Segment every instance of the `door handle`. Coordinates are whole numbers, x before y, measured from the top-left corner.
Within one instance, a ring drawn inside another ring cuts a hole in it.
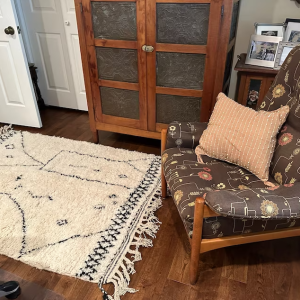
[[[4,32],[8,35],[14,35],[15,31],[13,27],[9,26],[10,27],[5,28]]]
[[[148,52],[153,52],[154,51],[154,47],[153,46],[143,45],[142,48],[143,51]]]

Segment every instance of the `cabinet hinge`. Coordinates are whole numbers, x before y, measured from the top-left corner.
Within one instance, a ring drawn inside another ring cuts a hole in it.
[[[83,11],[82,2],[81,4],[80,2],[80,8],[81,14]]]
[[[222,5],[221,10],[221,17],[225,16],[224,15],[224,5]]]
[[[21,29],[18,25],[17,28],[18,34],[21,34]]]

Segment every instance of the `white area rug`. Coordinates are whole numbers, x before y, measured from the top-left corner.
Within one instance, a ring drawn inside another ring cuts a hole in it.
[[[104,293],[104,299],[118,299],[127,292],[134,293],[134,289],[129,288],[130,274],[134,273],[134,262],[141,259],[139,246],[151,247],[152,242],[149,236],[153,238],[159,227],[159,223],[153,212],[161,206],[160,187],[160,157],[88,143],[18,131],[5,127],[0,130],[0,253],[21,261],[35,267],[97,283]],[[106,294],[102,287],[105,283],[114,283],[115,292],[113,297]],[[129,252],[131,259],[125,257]]]

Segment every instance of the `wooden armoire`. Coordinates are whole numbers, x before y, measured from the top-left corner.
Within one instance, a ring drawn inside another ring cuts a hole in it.
[[[98,142],[98,130],[102,130],[159,139],[161,129],[166,128],[171,121],[208,121],[218,93],[228,90],[232,65],[239,8],[239,0],[88,0],[75,0],[80,43],[90,120],[95,142]]]

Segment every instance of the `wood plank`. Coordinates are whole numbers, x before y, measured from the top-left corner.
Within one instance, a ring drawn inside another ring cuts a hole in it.
[[[81,11],[81,0],[75,0],[75,8],[77,23],[79,38],[79,42],[80,46],[81,56],[83,71],[85,85],[86,95],[88,107],[90,126],[91,130],[93,134],[97,134],[97,133],[94,116],[94,106],[92,94],[91,84],[90,80],[89,67],[87,56],[87,52],[84,26],[83,19]]]
[[[147,95],[148,117],[148,130],[152,131],[156,131],[156,48],[156,1],[146,1],[146,29],[147,27],[146,44],[154,46],[154,51],[147,53]]]
[[[173,300],[177,299],[184,300],[189,300],[189,295],[191,287],[187,285],[177,282],[171,280],[167,280],[165,284],[164,288],[158,299],[161,300]]]
[[[224,2],[224,14],[221,21],[221,25],[220,29],[218,51],[217,56],[218,54],[218,60],[215,78],[215,82],[214,91],[212,98],[211,106],[210,111],[212,112],[217,99],[218,94],[227,88],[223,86],[227,57],[229,49],[230,43],[228,42],[230,38],[231,24],[232,20],[233,8],[233,0],[229,0]]]
[[[243,251],[244,255],[242,256],[236,256],[235,253],[236,253],[234,247],[230,247],[225,249],[225,254],[223,262],[222,272],[221,276],[225,278],[229,279],[243,283],[247,284],[248,264],[248,245],[240,245],[239,248]]]
[[[114,1],[120,2],[120,0],[92,0],[90,1],[97,2],[104,2],[102,1],[107,2],[116,2]],[[136,0],[122,0],[122,2],[136,2]]]
[[[94,45],[94,36],[92,18],[91,5],[91,1],[89,0],[82,0],[80,1],[82,6],[83,24],[85,31],[85,38],[86,44],[87,46]]]
[[[292,229],[287,229],[267,232],[263,233],[243,235],[212,239],[203,239],[201,245],[201,253],[209,251],[216,249],[230,246],[257,242],[291,237],[298,236],[300,235],[300,228],[290,228]]]
[[[147,76],[146,69],[147,53],[142,50],[142,46],[146,44],[146,0],[137,0],[136,4],[137,26],[137,42],[138,66],[139,88],[139,105],[140,127],[141,129],[146,130],[148,129],[147,121],[148,117],[147,112],[148,109],[147,104]]]
[[[140,128],[140,120],[120,117],[108,115],[103,114],[102,117],[104,123],[121,126],[136,128]]]
[[[205,66],[203,90],[203,96],[201,104],[200,121],[203,122],[207,122],[211,114],[213,105],[215,101],[214,97],[216,92],[214,88],[216,79],[217,71],[217,66],[216,52],[219,46],[220,33],[221,19],[221,8],[224,1],[218,0],[211,0],[210,9],[209,24],[207,44],[207,53],[206,57]],[[222,84],[219,89],[219,92],[222,91]]]
[[[161,123],[156,123],[156,131],[159,132],[160,132],[164,129],[168,129],[168,126],[170,125]]]
[[[237,98],[238,103],[243,104],[244,94],[246,90],[246,86],[247,76],[246,74],[237,74],[241,77],[238,79],[240,83],[239,82],[238,91],[238,100]]]
[[[156,0],[157,3],[200,3],[207,4],[212,3],[210,2],[214,0]],[[99,1],[101,0],[97,0]]]
[[[99,79],[96,55],[95,47],[93,46],[88,46],[87,51],[88,49],[88,60],[89,64],[90,80],[92,89],[92,93],[94,106],[94,110],[95,122],[99,121],[100,123],[102,120],[102,111],[101,98],[99,86],[99,82],[98,84]]]
[[[93,111],[90,113],[94,113],[95,121],[102,121],[102,114],[101,99],[100,92],[98,84],[98,74],[96,54],[94,44],[94,37],[92,20],[91,11],[91,5],[90,0],[82,0],[83,19],[85,31],[85,38],[87,51],[86,55],[87,55],[88,66],[91,86],[93,103]]]
[[[99,86],[101,86],[115,88],[130,90],[139,91],[139,84],[137,83],[122,82],[118,81],[106,80],[99,79],[98,82]]]
[[[115,40],[99,39],[95,39],[94,42],[95,46],[98,47],[107,47],[114,48],[131,49],[137,49],[138,45],[136,41]]]
[[[203,93],[203,91],[201,90],[187,89],[175,88],[163,87],[157,86],[156,89],[156,93],[161,94],[175,95],[182,96],[198,97],[202,97]]]
[[[111,124],[107,124],[98,122],[96,122],[96,128],[99,130],[109,131],[118,133],[127,134],[131,135],[138,136],[155,139],[160,139],[161,137],[159,132],[146,131],[144,130],[136,129],[128,127],[120,126]]]
[[[221,278],[220,283],[218,288],[217,299],[235,300],[238,299],[250,299],[246,293],[246,289],[247,285],[244,283],[239,282],[234,280]]]
[[[246,53],[242,53],[241,55],[240,53],[240,58],[237,63],[234,69],[235,71],[248,72],[261,74],[263,73],[268,74],[272,74],[276,76],[278,74],[279,70],[277,70],[270,68],[262,67],[258,66],[250,65],[245,64],[246,57],[247,55]]]
[[[158,43],[156,45],[156,51],[163,52],[167,52],[186,53],[205,54],[207,53],[207,47],[204,45],[196,45],[178,44]]]

